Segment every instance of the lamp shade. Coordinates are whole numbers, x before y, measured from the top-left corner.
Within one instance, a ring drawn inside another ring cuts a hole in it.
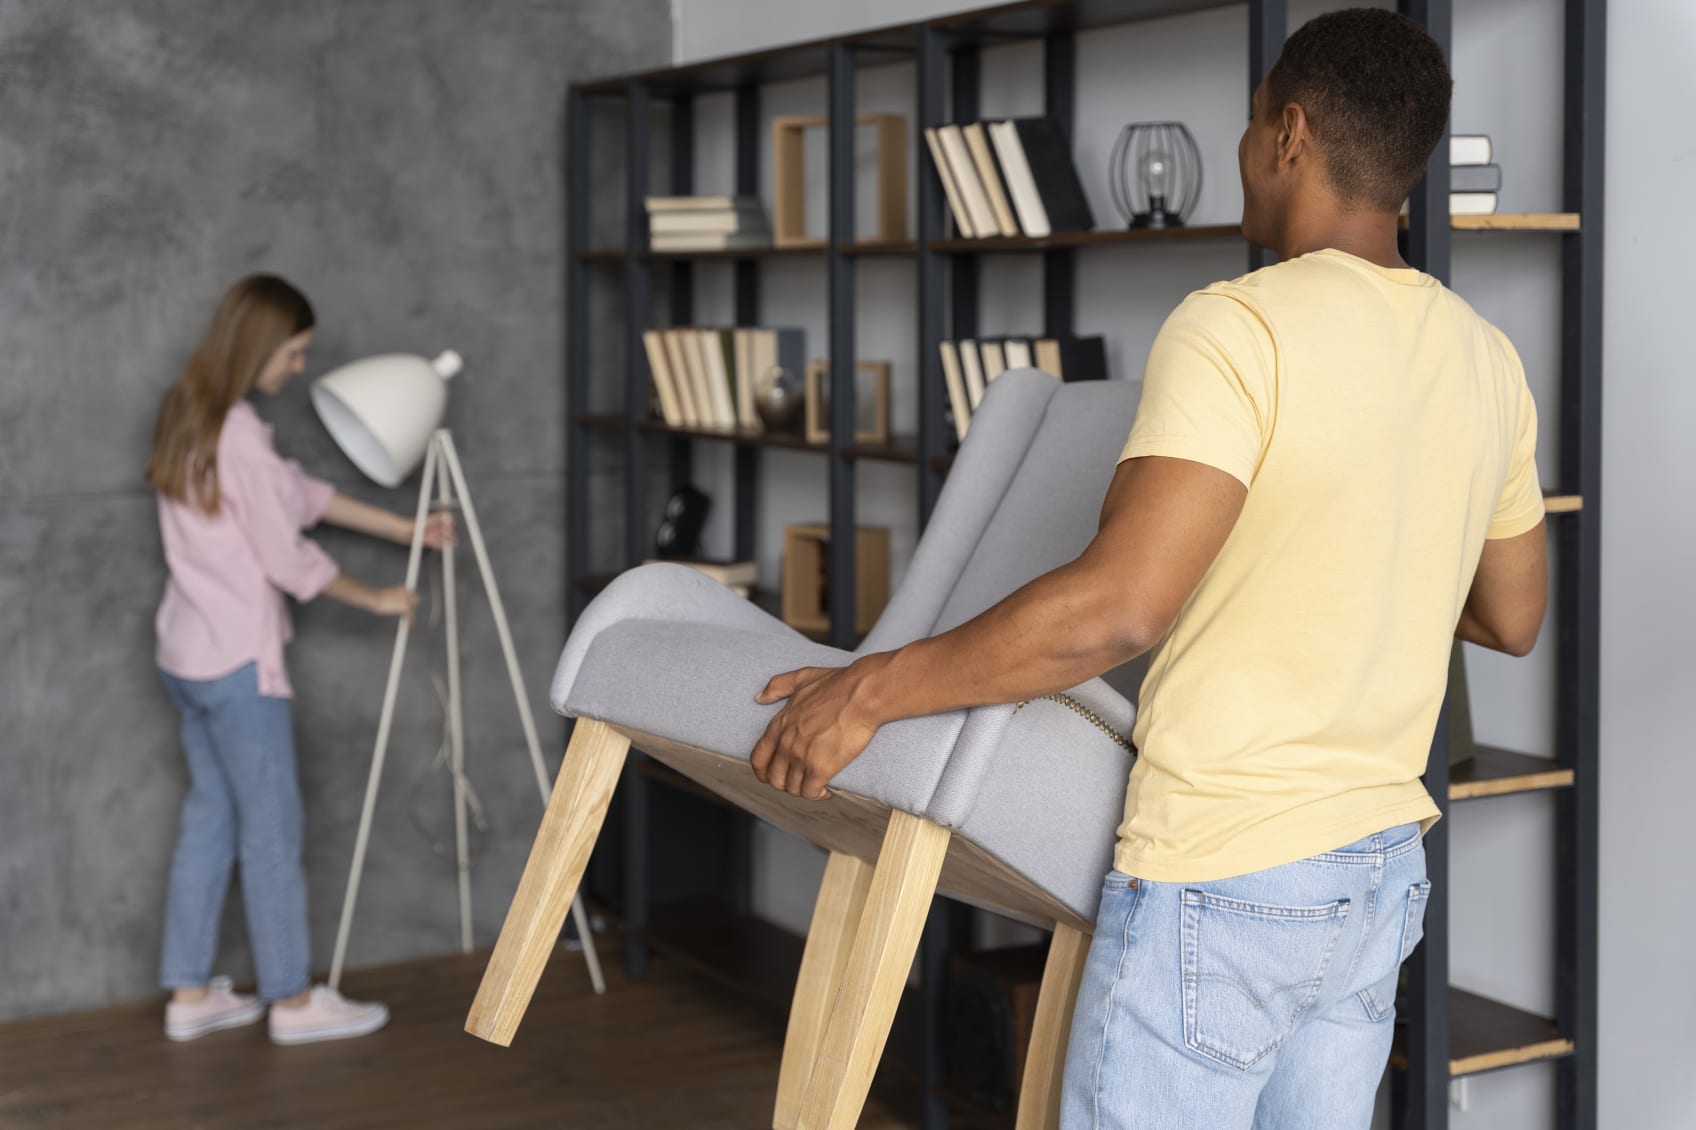
[[[464,368],[461,356],[449,349],[432,360],[409,354],[380,355],[349,363],[319,378],[312,386],[311,399],[320,418],[346,456],[368,476],[383,487],[397,487],[421,462],[432,434],[441,424],[445,412],[446,382]]]

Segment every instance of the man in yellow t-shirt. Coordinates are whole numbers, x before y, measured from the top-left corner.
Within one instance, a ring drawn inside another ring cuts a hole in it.
[[[1061,691],[1152,649],[1134,737],[1139,753],[1080,991],[1068,1051],[1062,1126],[1166,1130],[1365,1130],[1390,1045],[1398,969],[1420,937],[1428,885],[1421,836],[1439,813],[1421,784],[1454,638],[1519,655],[1531,649],[1541,625],[1547,585],[1542,498],[1533,461],[1537,418],[1517,354],[1503,336],[1436,280],[1406,266],[1397,252],[1398,211],[1444,133],[1452,83],[1440,48],[1415,24],[1388,11],[1350,10],[1320,16],[1293,34],[1254,99],[1239,151],[1246,237],[1279,253],[1277,265],[1191,295],[1168,319],[1149,354],[1140,409],[1103,508],[1100,532],[1083,555],[952,632],[834,670],[809,669],[774,678],[761,701],[789,698],[752,755],[761,779],[797,795],[814,797],[885,721]]]

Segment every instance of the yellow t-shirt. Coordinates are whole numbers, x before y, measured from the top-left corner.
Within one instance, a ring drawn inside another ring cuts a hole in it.
[[[1435,279],[1413,269],[1384,269],[1340,251],[1323,250],[1196,292],[1168,318],[1150,352],[1139,410],[1122,457],[1177,457],[1222,469],[1249,487],[1243,511],[1216,560],[1153,653],[1133,737],[1140,753],[1131,776],[1114,866],[1152,881],[1198,882],[1234,876],[1310,857],[1403,822],[1434,823],[1438,811],[1421,782],[1442,698],[1451,643],[1486,538],[1508,538],[1532,529],[1544,515],[1534,456],[1537,417],[1520,362],[1508,339]]]

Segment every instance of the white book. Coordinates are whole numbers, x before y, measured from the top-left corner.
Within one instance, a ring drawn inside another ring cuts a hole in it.
[[[1493,192],[1450,192],[1450,215],[1488,215],[1496,212],[1498,204],[1498,194]]]
[[[938,127],[938,134],[962,197],[970,214],[974,235],[979,238],[997,234],[999,226],[958,124]]]
[[[945,340],[940,343],[941,358],[946,387],[957,438],[964,441],[968,428],[970,416],[970,403],[962,375],[958,351],[954,342]]]
[[[982,123],[974,123],[962,127],[962,133],[987,196],[1001,236],[1011,237],[1019,235],[1019,227],[1002,185]]]
[[[650,232],[657,236],[664,234],[748,233],[760,233],[766,231],[763,214],[753,211],[732,210],[728,211],[691,211],[654,213],[650,217]]]
[[[1019,339],[1009,339],[1005,344],[1005,357],[1007,369],[1023,369],[1033,367],[1031,348],[1029,342]]]
[[[669,371],[673,378],[673,385],[679,404],[683,427],[700,427],[702,422],[700,414],[696,408],[693,378],[685,354],[682,329],[671,329],[664,332],[663,336]]]
[[[979,351],[975,341],[967,339],[958,343],[970,408],[975,412],[982,402],[986,385],[984,378]]]
[[[980,343],[980,351],[985,382],[986,386],[1000,376],[1008,367],[1001,342],[986,342]]]
[[[965,238],[973,238],[975,233],[959,189],[935,128],[925,128],[924,135],[953,216],[958,234]]]
[[[652,384],[660,399],[662,416],[669,427],[682,427],[683,421],[679,405],[671,379],[662,336],[659,332],[650,330],[643,333],[643,343],[649,367]]]
[[[1043,238],[1052,234],[1051,226],[1015,126],[1012,120],[989,124],[988,129],[1023,235],[1035,238]]]
[[[736,428],[736,416],[730,393],[729,375],[726,368],[720,329],[704,329],[698,331],[698,335],[711,407],[711,426],[732,431]]]
[[[1493,147],[1489,135],[1452,135],[1450,139],[1450,165],[1489,165],[1493,159]]]

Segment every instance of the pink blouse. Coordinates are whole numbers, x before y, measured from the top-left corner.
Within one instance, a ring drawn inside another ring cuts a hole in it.
[[[228,675],[250,662],[257,663],[259,692],[268,697],[293,697],[282,654],[293,632],[284,594],[303,602],[317,596],[339,575],[336,563],[302,532],[316,524],[330,504],[335,488],[306,474],[297,462],[281,458],[272,447],[272,430],[244,400],[230,409],[220,434],[217,455],[221,505],[217,515],[208,515],[195,506],[159,498],[158,510],[169,579],[156,620],[158,666],[173,676],[190,680],[212,680]]]

